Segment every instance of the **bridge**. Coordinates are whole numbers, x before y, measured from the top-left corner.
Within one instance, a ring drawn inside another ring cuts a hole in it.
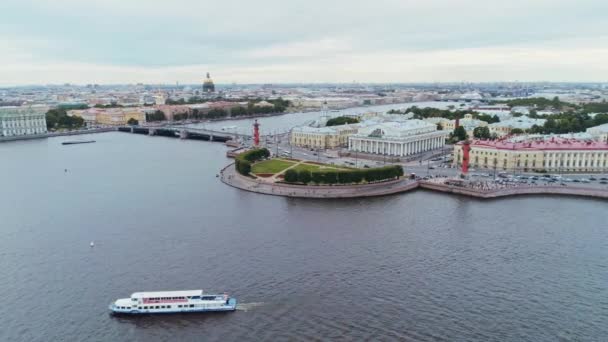
[[[210,141],[221,142],[225,142],[229,140],[233,140],[250,138],[250,135],[221,131],[217,131],[201,128],[194,128],[186,126],[150,126],[146,127],[138,126],[124,126],[118,128],[118,131],[139,134],[143,134],[153,136],[158,136],[171,137],[183,139],[189,139]]]

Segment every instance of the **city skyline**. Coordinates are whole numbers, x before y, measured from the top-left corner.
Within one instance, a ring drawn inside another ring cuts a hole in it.
[[[217,2],[183,0],[174,2],[105,0],[87,3],[71,0],[53,2],[8,0],[3,2],[1,27],[0,86],[71,83],[81,84],[162,83],[202,84],[206,71],[210,71],[217,83],[369,83],[533,81],[566,82],[600,82],[608,80],[608,47],[608,31],[603,22],[608,3],[592,0],[576,2],[536,0],[530,1],[517,0],[506,3],[472,0],[455,2],[446,0],[405,2],[387,1],[359,4],[337,0],[329,4],[317,1],[297,1],[288,3],[272,0],[253,4],[233,1]]]

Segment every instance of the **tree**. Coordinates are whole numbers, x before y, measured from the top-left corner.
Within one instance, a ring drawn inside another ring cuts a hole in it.
[[[437,130],[443,130],[443,127],[441,123],[437,123]]]
[[[135,118],[130,118],[127,122],[128,125],[137,125],[139,124],[138,120],[134,119]]]
[[[525,131],[519,128],[513,128],[510,133],[514,135],[523,134],[524,132]]]
[[[312,179],[310,170],[302,170],[298,172],[298,181],[301,183],[308,184]]]
[[[74,129],[79,128],[85,125],[84,118],[77,116],[68,116],[66,110],[61,108],[56,109],[52,109],[48,111],[45,116],[48,130],[49,129],[61,128],[66,129]]]
[[[165,116],[164,112],[163,112],[159,110],[154,111],[156,112],[146,114],[146,121],[162,121],[166,120],[166,116]]]
[[[298,173],[297,171],[293,169],[290,169],[285,172],[284,179],[285,181],[290,183],[294,183],[298,181]]]
[[[328,120],[326,124],[326,126],[334,126],[348,124],[352,124],[357,123],[360,121],[356,118],[354,118],[345,116],[341,116],[339,117],[333,118]]]
[[[473,132],[473,136],[478,139],[490,139],[491,135],[490,134],[489,128],[486,126],[479,126],[481,127],[476,127]]]
[[[455,140],[458,141],[466,140],[468,137],[465,128],[462,126],[458,126],[458,127],[454,129],[454,131],[452,135]]]
[[[334,171],[327,171],[326,170],[324,179],[325,183],[330,184],[336,184],[338,180],[337,177],[337,173]]]
[[[324,179],[324,172],[320,171],[314,171],[312,172],[311,173],[311,179],[314,183],[321,184],[323,183]]]

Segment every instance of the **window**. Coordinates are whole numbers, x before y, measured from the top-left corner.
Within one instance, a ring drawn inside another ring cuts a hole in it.
[[[155,309],[159,309],[159,306],[155,306]]]
[[[142,310],[142,307],[138,307],[139,310]]]
[[[178,308],[182,308],[182,305],[178,305]]]
[[[192,304],[190,304],[189,307],[192,308],[195,306]]]

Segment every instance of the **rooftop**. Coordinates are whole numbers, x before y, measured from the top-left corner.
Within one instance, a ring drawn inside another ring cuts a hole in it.
[[[540,150],[599,150],[608,151],[608,143],[590,140],[572,139],[552,136],[547,139],[539,138],[520,140],[503,139],[499,140],[474,140],[470,143],[472,147],[485,148],[490,148],[506,150],[529,150],[533,151]],[[457,144],[462,144],[462,141]]]
[[[136,292],[131,295],[132,298],[145,298],[168,297],[177,297],[198,296],[202,296],[204,290],[187,290],[183,291],[168,291],[146,292]]]

